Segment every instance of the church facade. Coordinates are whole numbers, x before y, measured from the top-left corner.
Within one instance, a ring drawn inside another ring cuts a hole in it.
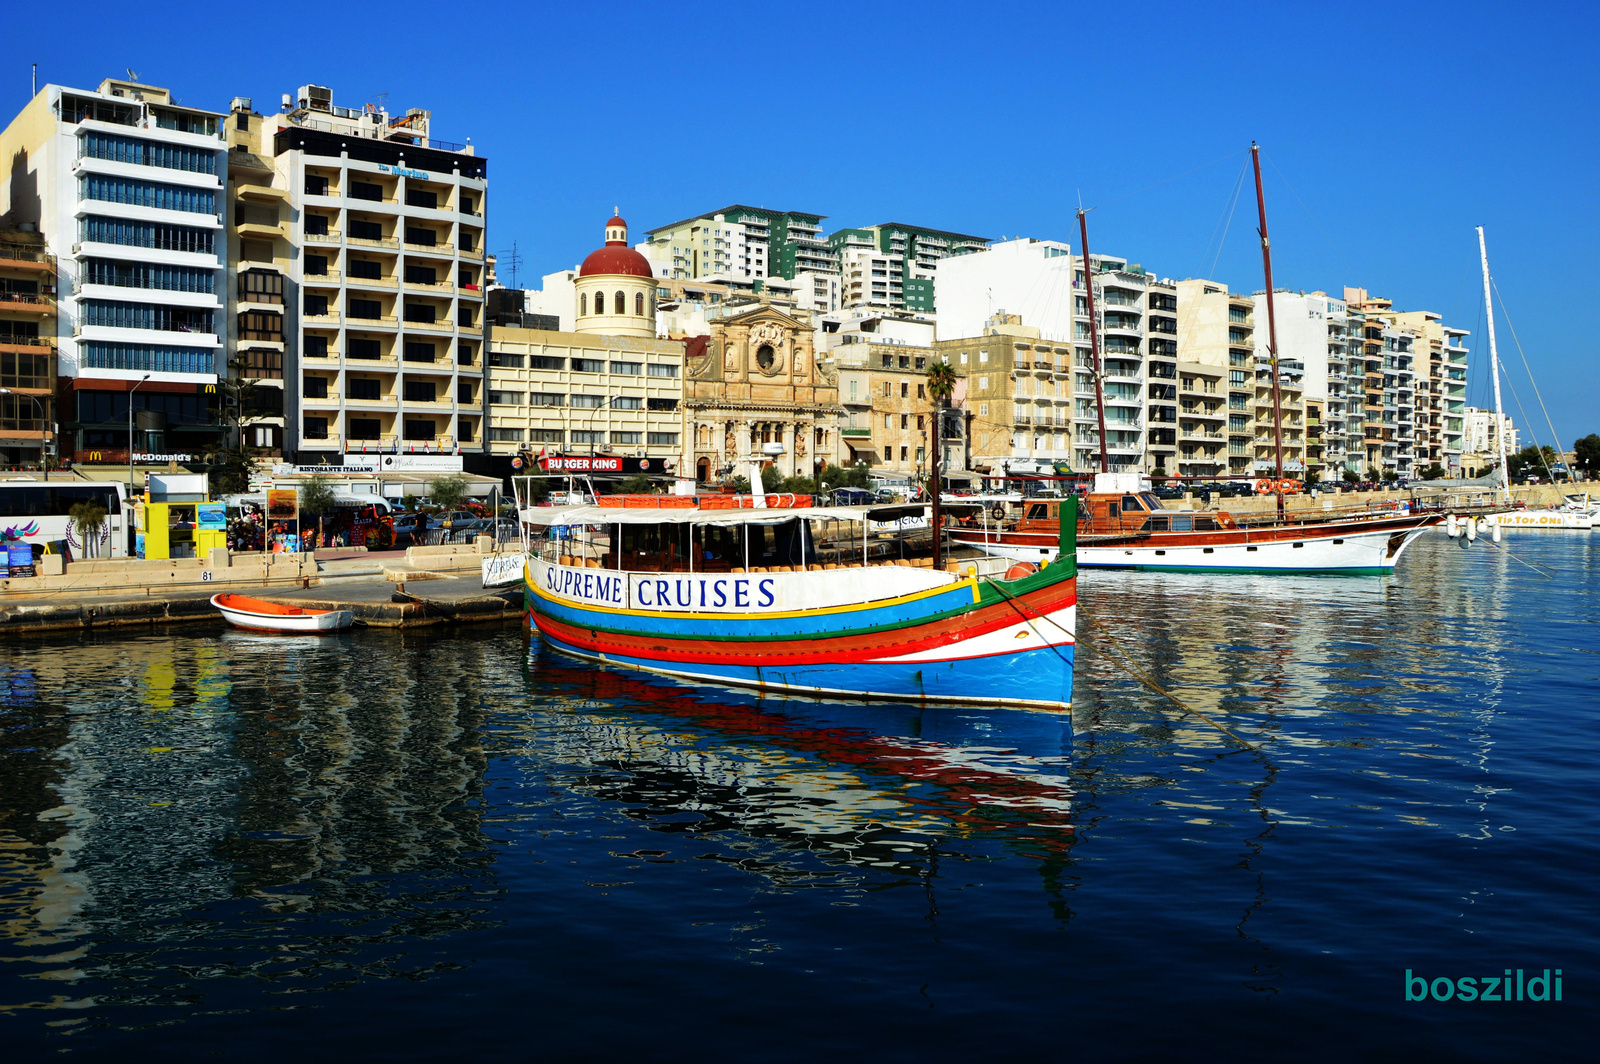
[[[743,459],[762,452],[764,444],[781,443],[785,451],[773,464],[780,475],[816,476],[825,464],[839,462],[839,396],[836,370],[815,360],[812,327],[804,312],[796,314],[766,302],[724,306],[722,313],[709,323],[709,336],[690,340],[686,354],[684,389],[685,466],[680,466],[680,477],[691,471],[696,482],[711,483],[726,477],[748,475]]]

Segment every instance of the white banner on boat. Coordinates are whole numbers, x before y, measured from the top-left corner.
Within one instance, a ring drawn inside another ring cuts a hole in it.
[[[527,557],[523,552],[487,556],[482,561],[482,586],[486,588],[508,586],[522,581]]]
[[[933,570],[893,566],[793,573],[620,573],[614,570],[567,567],[534,559],[530,562],[531,574],[538,588],[552,598],[579,603],[642,611],[744,614],[758,614],[851,605],[892,598],[955,583],[959,577]]]

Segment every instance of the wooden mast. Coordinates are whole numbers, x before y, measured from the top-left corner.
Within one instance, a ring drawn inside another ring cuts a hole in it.
[[[1275,330],[1274,290],[1269,240],[1259,159],[1259,148],[1253,141],[1251,150],[1259,215],[1259,232],[1263,256],[1268,324],[1268,344],[1272,385],[1276,463],[1275,490],[1279,519],[1284,517],[1285,505],[1281,485],[1284,476],[1283,463],[1282,418],[1278,352]]]
[[[1104,397],[1094,300],[1092,271],[1089,254],[1086,217],[1086,211],[1080,208],[1077,213],[1080,224],[1081,254],[1087,299],[1087,310],[1091,347],[1091,357],[1097,408],[1100,472],[1109,472],[1104,411]]]

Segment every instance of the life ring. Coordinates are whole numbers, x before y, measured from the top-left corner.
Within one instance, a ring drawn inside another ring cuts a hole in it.
[[[1255,481],[1254,490],[1259,494],[1275,494],[1275,481],[1270,478],[1263,478]]]
[[[1038,567],[1032,562],[1016,562],[1006,572],[1004,579],[1010,581],[1024,578],[1038,572]]]
[[[991,508],[990,513],[996,523],[1003,522],[1006,516],[1006,512],[1004,506],[998,504]]]

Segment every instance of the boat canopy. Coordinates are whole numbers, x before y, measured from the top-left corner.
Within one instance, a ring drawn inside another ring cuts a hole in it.
[[[691,524],[712,526],[775,525],[794,520],[895,521],[905,516],[925,513],[927,504],[905,506],[858,507],[822,507],[711,509],[685,508],[632,508],[585,506],[523,508],[520,512],[523,523],[538,526]]]

